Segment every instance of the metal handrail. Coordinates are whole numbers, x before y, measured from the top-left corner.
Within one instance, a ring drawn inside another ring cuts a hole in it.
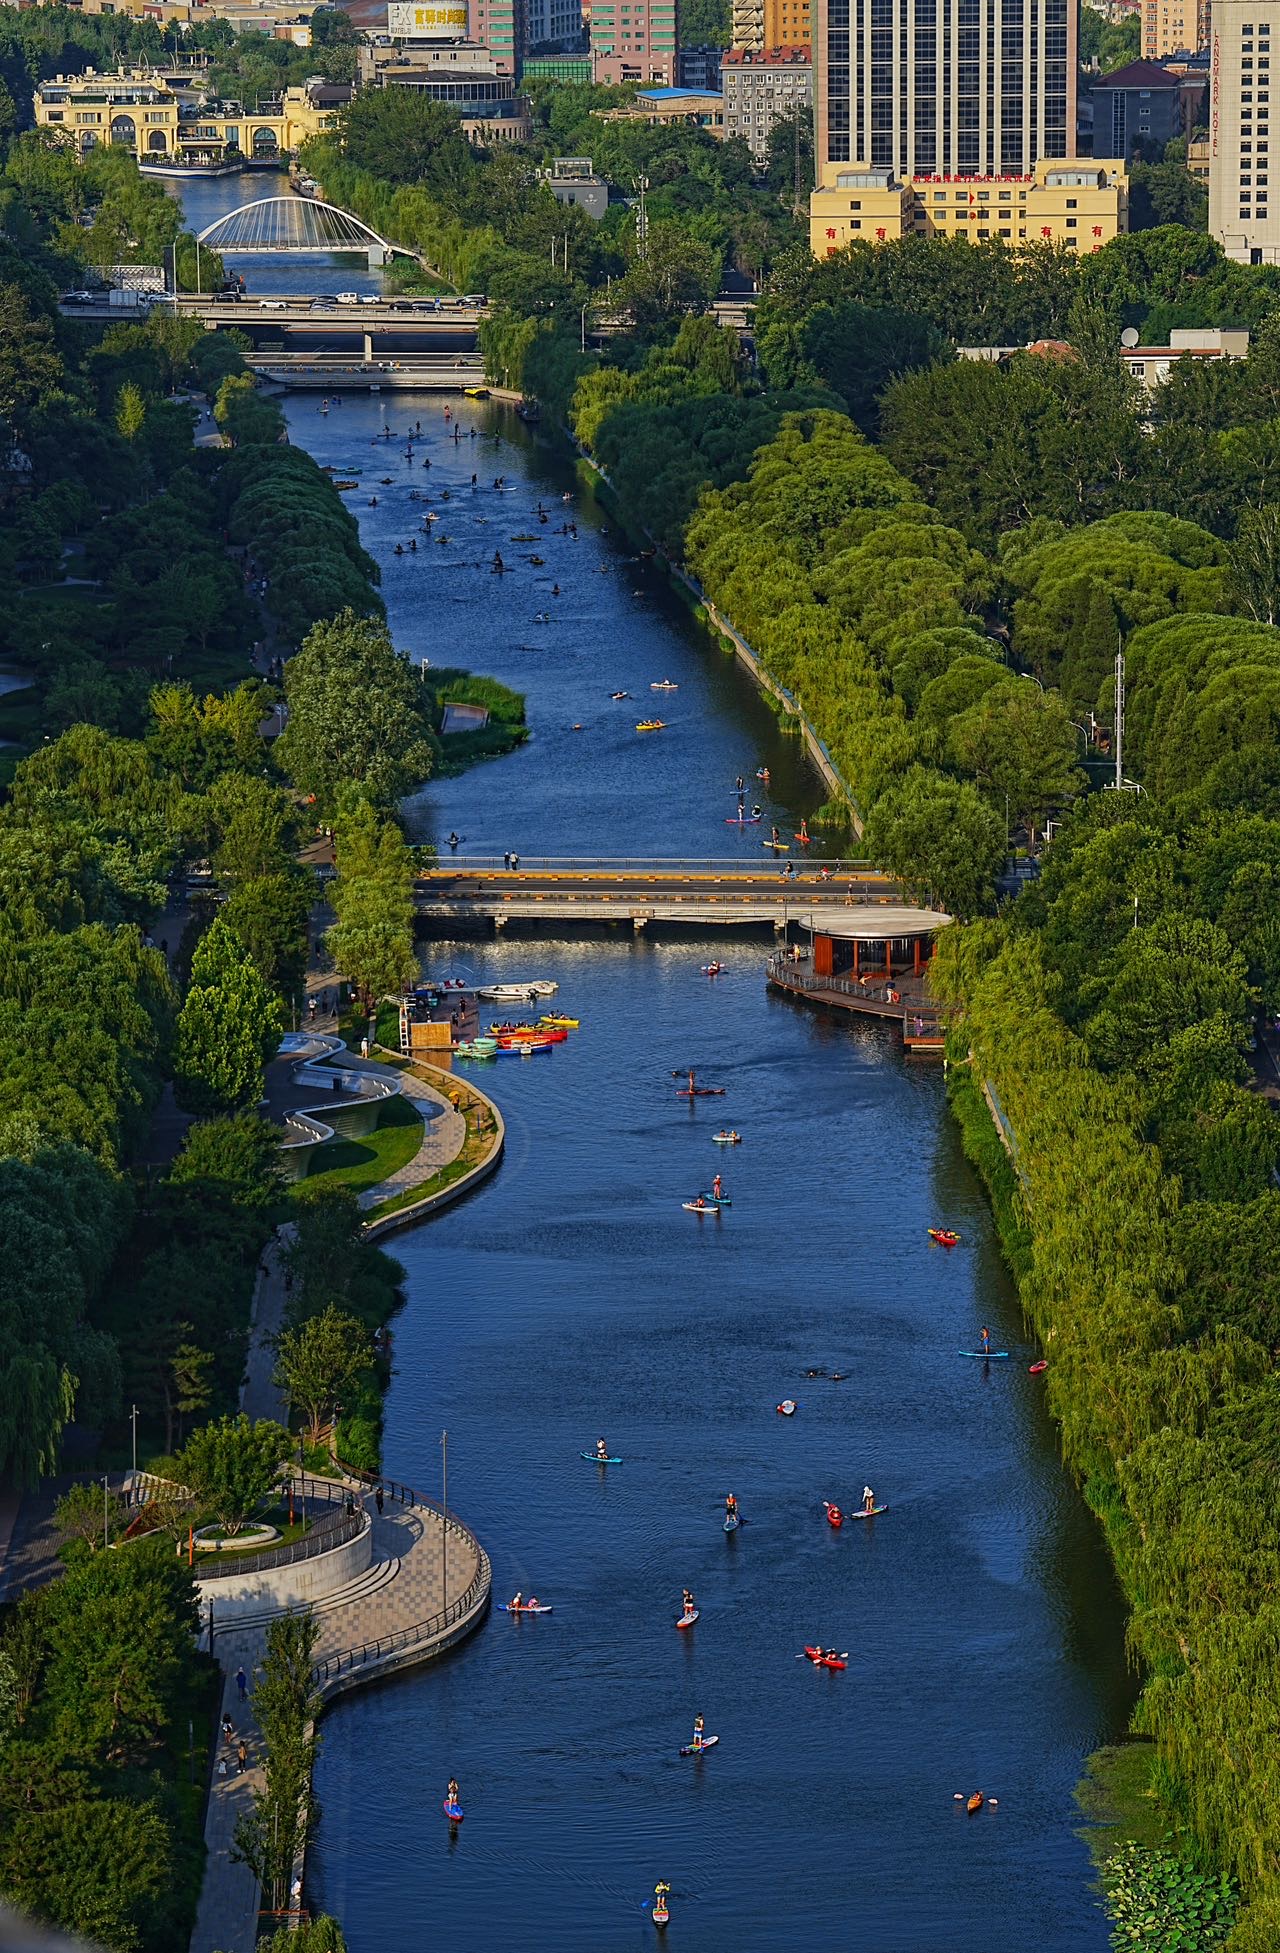
[[[217,1554],[198,1562],[197,1576],[200,1581],[213,1580],[297,1564],[331,1551],[357,1537],[365,1526],[372,1523],[365,1511],[358,1509],[353,1513],[340,1515],[330,1523],[319,1526],[303,1538],[288,1545],[251,1554]]]
[[[741,858],[689,857],[528,856],[520,854],[520,869],[505,869],[518,879],[521,869],[574,872],[621,869],[660,874],[686,870],[705,872],[729,872],[752,880],[767,879],[767,867],[747,865]],[[419,881],[452,875],[464,875],[479,869],[504,871],[503,856],[453,854],[417,871]],[[834,872],[874,874],[889,886],[899,886],[892,877],[884,877],[874,862],[860,858],[818,856],[807,860],[801,876],[825,867]]]
[[[446,1529],[476,1550],[477,1572],[464,1594],[428,1619],[329,1656],[313,1666],[312,1677],[317,1687],[341,1674],[404,1647],[416,1645],[446,1631],[474,1611],[486,1595],[491,1582],[491,1565],[488,1555],[474,1534],[435,1500],[417,1493],[411,1486],[334,1461],[345,1477],[366,1488],[381,1488],[384,1496],[405,1507],[426,1509],[440,1518]]]
[[[332,1655],[313,1666],[312,1681],[320,1688],[328,1681],[400,1649],[415,1646],[435,1638],[470,1615],[484,1600],[491,1584],[491,1566],[488,1555],[475,1537],[455,1522],[449,1521],[451,1529],[466,1536],[476,1549],[479,1562],[477,1572],[465,1593],[457,1600],[424,1621]]]

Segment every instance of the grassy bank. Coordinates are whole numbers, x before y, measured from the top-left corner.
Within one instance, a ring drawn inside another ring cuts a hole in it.
[[[356,1194],[381,1183],[414,1158],[423,1140],[423,1120],[411,1102],[398,1096],[382,1103],[378,1124],[372,1133],[360,1138],[338,1139],[315,1153],[307,1184],[312,1187],[344,1186]]]

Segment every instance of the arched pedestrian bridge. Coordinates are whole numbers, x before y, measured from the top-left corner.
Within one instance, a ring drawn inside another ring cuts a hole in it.
[[[411,256],[404,248],[388,242],[356,216],[320,200],[295,196],[258,199],[223,215],[199,234],[198,242],[212,251],[237,255],[280,254],[295,255],[357,251],[367,253],[370,266],[385,264],[397,251]]]

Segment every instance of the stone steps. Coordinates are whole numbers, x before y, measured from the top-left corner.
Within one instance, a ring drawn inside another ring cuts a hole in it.
[[[329,1614],[362,1602],[389,1585],[398,1575],[402,1566],[401,1558],[393,1557],[375,1562],[353,1581],[325,1596],[307,1604],[309,1610],[318,1620]],[[223,1635],[260,1630],[273,1620],[291,1612],[303,1611],[303,1605],[292,1608],[283,1606],[261,1610],[256,1613],[229,1617],[225,1623],[217,1622],[217,1629]]]

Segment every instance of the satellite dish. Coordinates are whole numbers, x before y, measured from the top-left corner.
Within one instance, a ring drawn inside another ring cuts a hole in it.
[[[1132,348],[1138,346],[1140,334],[1135,327],[1128,327],[1121,333],[1121,345],[1127,348]]]

